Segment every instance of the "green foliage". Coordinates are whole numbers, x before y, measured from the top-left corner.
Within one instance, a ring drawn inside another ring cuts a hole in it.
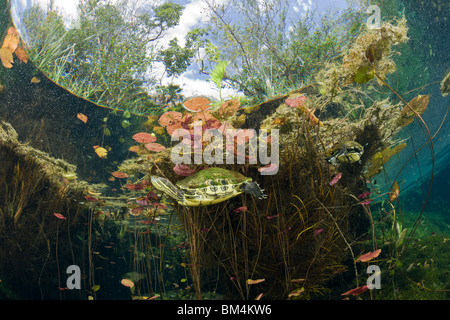
[[[160,50],[158,55],[160,60],[165,64],[166,71],[169,76],[182,74],[193,61],[195,54],[198,53],[199,49],[207,43],[207,41],[202,39],[203,36],[207,34],[207,30],[202,28],[195,28],[186,35],[185,46],[180,46],[177,38],[170,40],[168,49]]]
[[[210,10],[212,24],[211,31],[221,46],[220,58],[230,60],[229,76],[228,80],[235,89],[242,91],[247,95],[256,96],[260,98],[277,95],[291,91],[306,83],[310,82],[311,77],[322,67],[325,62],[339,57],[342,49],[359,30],[361,12],[355,9],[349,9],[345,11],[328,11],[322,15],[313,11],[308,11],[304,18],[300,15],[294,17],[290,15],[291,8],[286,1],[265,1],[261,2],[248,1],[231,1],[225,6],[216,6],[207,2]],[[230,13],[238,13],[239,17],[231,19]]]
[[[217,63],[213,70],[211,71],[210,76],[212,82],[219,88],[221,87],[221,84],[223,79],[225,75],[225,70],[227,66],[229,63],[229,61],[219,61],[221,62]]]
[[[40,69],[58,84],[78,95],[108,107],[136,112],[146,112],[154,106],[147,89],[155,84],[156,79],[148,77],[148,72],[151,68],[158,49],[155,45],[155,41],[163,37],[167,29],[178,24],[183,6],[169,2],[157,6],[140,8],[140,14],[135,14],[136,8],[127,0],[119,1],[113,5],[97,1],[84,0],[79,5],[79,20],[75,27],[67,28],[64,24],[60,14],[51,8],[46,13],[37,6],[31,7],[25,16],[25,24],[30,36],[30,56]]]

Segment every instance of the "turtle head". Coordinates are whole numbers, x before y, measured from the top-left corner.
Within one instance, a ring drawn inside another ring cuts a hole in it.
[[[247,182],[249,183],[244,183],[241,187],[241,189],[243,192],[251,194],[251,195],[260,200],[265,198],[267,197],[263,192],[264,190],[260,188],[257,182]]]

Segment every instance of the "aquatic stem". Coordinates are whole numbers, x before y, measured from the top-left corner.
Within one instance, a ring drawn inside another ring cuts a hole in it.
[[[432,160],[432,166],[430,182],[427,194],[423,205],[420,213],[410,233],[409,237],[409,241],[407,241],[405,245],[404,250],[406,250],[414,234],[420,220],[423,215],[424,211],[429,199],[433,182],[434,177],[435,163],[435,159],[434,146],[432,141],[432,137],[428,127],[423,119],[418,112],[411,107],[396,91],[392,88],[375,72],[374,73],[375,75],[379,81],[380,81],[394,93],[418,118],[425,128],[427,135],[428,142],[430,145]],[[401,171],[396,175],[398,176]]]
[[[316,198],[316,200],[328,214],[330,216],[341,236],[348,248],[352,257],[353,262],[354,266],[356,282],[356,286],[358,287],[359,286],[358,281],[358,274],[356,264],[356,260],[352,249],[351,246],[346,239],[344,234],[337,224],[337,222],[329,210],[323,204],[320,200]]]

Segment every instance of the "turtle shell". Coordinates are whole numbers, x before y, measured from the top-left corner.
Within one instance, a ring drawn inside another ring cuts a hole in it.
[[[208,187],[221,187],[234,185],[238,186],[245,182],[251,182],[253,179],[246,177],[238,172],[232,171],[226,169],[213,167],[202,170],[193,175],[186,178],[176,183],[178,187],[185,190],[200,189]]]

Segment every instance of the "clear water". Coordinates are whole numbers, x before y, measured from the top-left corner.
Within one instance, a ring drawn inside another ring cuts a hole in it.
[[[56,61],[32,60],[23,63],[15,57],[12,69],[0,66],[0,119],[12,126],[17,133],[17,139],[7,130],[0,142],[2,196],[0,202],[0,299],[155,299],[159,300],[243,298],[252,299],[269,289],[263,283],[250,285],[244,281],[251,278],[270,278],[270,274],[246,273],[247,279],[236,279],[235,270],[229,269],[211,253],[201,263],[197,259],[204,247],[196,247],[211,229],[205,227],[190,231],[184,221],[196,218],[183,215],[187,211],[153,192],[159,193],[145,184],[139,165],[145,161],[148,155],[138,155],[129,149],[137,143],[131,136],[139,132],[152,132],[157,125],[148,126],[149,116],[159,117],[164,111],[184,109],[176,98],[169,104],[155,98],[150,104],[148,97],[159,94],[148,90],[141,104],[126,82],[122,90],[89,97],[86,91],[90,84],[66,70],[56,76],[56,71],[47,67]],[[370,226],[366,229],[371,236],[354,244],[354,258],[349,256],[341,263],[346,271],[331,270],[332,275],[321,287],[321,295],[313,290],[302,296],[301,280],[291,283],[288,291],[265,296],[274,299],[343,299],[342,293],[365,283],[367,277],[363,266],[358,263],[356,278],[352,259],[380,247],[382,253],[379,260],[372,260],[372,264],[381,267],[381,287],[349,298],[376,299],[448,299],[450,290],[449,264],[450,226],[449,173],[450,154],[448,118],[449,96],[442,96],[440,84],[449,69],[449,4],[444,1],[390,1],[381,9],[383,20],[404,14],[408,22],[408,43],[396,48],[402,55],[393,55],[398,69],[387,78],[391,87],[408,101],[419,95],[430,95],[429,104],[422,117],[426,126],[417,119],[398,133],[397,139],[405,139],[407,147],[385,164],[381,173],[371,178],[367,185],[374,200],[369,206],[374,235]],[[14,22],[22,37],[21,44],[32,43],[32,32],[24,27],[24,15],[30,3],[19,1],[1,1],[2,8],[0,29],[5,37]],[[373,195],[391,192],[394,179],[400,184],[400,197],[390,206],[385,198]],[[136,171],[123,178],[113,176],[127,160],[136,162]],[[229,230],[229,237],[239,249],[242,233],[236,234]],[[280,212],[262,212],[266,220],[277,219]],[[158,134],[158,142],[166,146],[170,145],[170,137]],[[382,86],[385,97],[399,101],[394,93]],[[101,157],[95,147],[105,148],[108,157]],[[77,265],[80,272],[67,272],[67,267]],[[220,210],[229,210],[232,202],[224,202]],[[261,240],[262,246],[276,238],[268,237]],[[199,84],[204,85],[205,76],[198,76]],[[31,187],[36,180],[39,189],[29,191]],[[276,231],[277,238],[290,228]],[[319,7],[325,7],[329,2],[320,0]],[[42,170],[50,177],[40,180]],[[88,116],[86,123],[80,119],[79,114]],[[314,236],[320,236],[321,229],[315,228]],[[117,103],[119,94],[127,103]],[[65,159],[62,164],[48,159]],[[135,284],[131,289],[125,279]],[[201,288],[197,272],[202,275]],[[256,253],[244,251],[249,257]],[[240,280],[243,287],[235,285]],[[80,86],[68,88],[68,84]]]

